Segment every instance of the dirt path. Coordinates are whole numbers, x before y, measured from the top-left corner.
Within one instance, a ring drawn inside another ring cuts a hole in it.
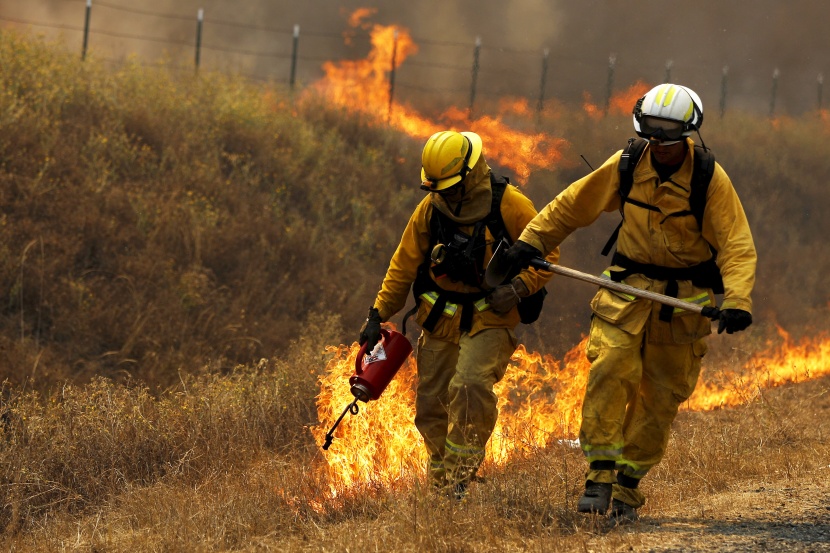
[[[767,482],[753,490],[724,493],[709,497],[705,502],[691,502],[654,518],[645,514],[639,523],[610,532],[619,532],[629,538],[636,537],[639,544],[631,549],[639,551],[670,552],[716,551],[721,552],[807,552],[830,551],[830,468],[824,468],[824,473],[809,481]]]

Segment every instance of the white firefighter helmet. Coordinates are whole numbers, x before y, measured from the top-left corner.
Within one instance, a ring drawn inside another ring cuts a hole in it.
[[[635,132],[641,137],[667,141],[677,141],[695,131],[699,130],[703,119],[703,109],[701,100],[695,92],[684,86],[666,83],[653,88],[636,102],[633,112],[633,120]]]

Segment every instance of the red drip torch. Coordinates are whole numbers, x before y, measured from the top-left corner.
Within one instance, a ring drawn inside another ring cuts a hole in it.
[[[381,395],[412,351],[412,347],[409,341],[400,333],[393,330],[381,329],[381,338],[370,354],[366,354],[367,344],[362,344],[355,361],[355,372],[350,378],[351,392],[355,398],[346,408],[326,435],[322,450],[327,450],[334,439],[334,431],[349,411],[353,416],[359,413],[358,401],[377,400]]]

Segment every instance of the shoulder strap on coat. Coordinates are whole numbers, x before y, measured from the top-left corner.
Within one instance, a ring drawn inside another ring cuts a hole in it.
[[[633,173],[642,156],[648,141],[641,138],[629,138],[627,145],[620,157],[619,168],[620,181],[618,193],[620,197],[620,213],[622,219],[606,243],[601,252],[603,256],[607,256],[616,242],[621,228],[624,221],[624,208],[633,185]]]
[[[691,185],[690,200],[690,209],[701,229],[703,217],[709,185],[715,169],[715,157],[711,150],[699,146],[695,146],[694,166]]]
[[[507,232],[502,218],[500,204],[505,191],[510,181],[508,177],[498,176],[491,171],[490,176],[492,196],[491,201],[491,209],[486,221],[487,226],[495,241],[499,241],[502,237],[506,237],[511,244],[512,240]]]

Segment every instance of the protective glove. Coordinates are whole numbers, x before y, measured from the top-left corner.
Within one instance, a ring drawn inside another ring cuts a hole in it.
[[[738,309],[725,309],[721,311],[719,318],[718,333],[720,335],[725,329],[728,334],[744,330],[752,324],[752,317],[750,313],[746,311]]]
[[[529,244],[518,239],[505,253],[505,262],[515,269],[523,269],[528,267],[532,259],[539,257],[543,257],[542,252]]]
[[[497,314],[502,315],[507,313],[520,302],[522,298],[529,296],[529,291],[520,278],[514,278],[510,284],[498,286],[493,291],[488,297],[487,300],[493,310]]]
[[[382,320],[378,310],[372,306],[369,310],[369,314],[360,331],[359,338],[359,343],[362,347],[363,343],[368,343],[366,352],[371,352],[380,339],[381,324]]]

